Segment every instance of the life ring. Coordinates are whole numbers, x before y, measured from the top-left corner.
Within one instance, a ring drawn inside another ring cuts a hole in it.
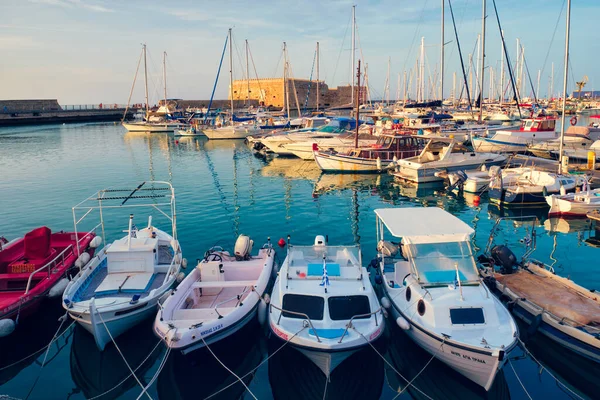
[[[572,126],[576,125],[578,120],[576,116],[573,116],[570,120],[570,122]]]

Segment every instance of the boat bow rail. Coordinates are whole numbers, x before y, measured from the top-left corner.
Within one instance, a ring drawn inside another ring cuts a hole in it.
[[[63,266],[65,262],[65,255],[69,252],[74,255],[73,245],[70,245],[66,248],[53,259],[47,263],[43,266],[34,271],[30,274],[28,279],[27,284],[24,295],[28,294],[30,289],[32,280],[35,274],[40,272],[44,270],[44,269],[48,269],[48,278],[51,274],[57,267],[57,261],[60,257]],[[54,264],[54,267],[49,267]]]

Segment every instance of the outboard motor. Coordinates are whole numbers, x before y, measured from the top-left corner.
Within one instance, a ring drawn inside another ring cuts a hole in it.
[[[234,250],[235,257],[237,261],[248,260],[250,259],[253,243],[253,242],[247,235],[241,234],[236,241],[235,245]]]
[[[500,266],[500,272],[503,274],[510,274],[514,272],[514,268],[517,264],[517,259],[515,255],[507,246],[503,245],[495,245],[491,250],[491,255],[494,261],[495,265]]]

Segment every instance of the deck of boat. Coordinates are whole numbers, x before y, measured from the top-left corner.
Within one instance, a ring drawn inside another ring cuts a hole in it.
[[[525,298],[529,301],[550,312],[559,318],[569,320],[579,327],[600,327],[600,311],[599,302],[597,297],[591,298],[558,280],[551,277],[546,277],[525,271],[520,271],[513,274],[506,275],[500,274],[493,274],[496,280],[507,287],[521,298]]]

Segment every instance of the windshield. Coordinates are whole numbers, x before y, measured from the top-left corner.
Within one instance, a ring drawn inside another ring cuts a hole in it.
[[[340,133],[344,132],[349,129],[351,129],[354,125],[351,120],[331,120],[328,124],[317,129],[318,132],[335,133]]]
[[[467,242],[450,242],[448,243],[433,243],[411,244],[409,246],[410,256],[418,276],[421,283],[428,284],[451,284],[457,282],[457,274],[462,283],[478,281],[478,276],[477,271],[470,247]]]

